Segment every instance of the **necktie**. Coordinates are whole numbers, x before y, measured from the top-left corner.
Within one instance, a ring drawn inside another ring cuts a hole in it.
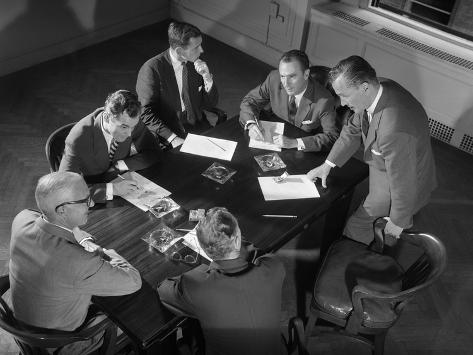
[[[293,124],[294,124],[295,120],[295,117],[297,112],[297,108],[294,95],[292,95],[289,97],[288,110],[288,114],[289,122]]]
[[[189,124],[194,125],[196,120],[193,112],[189,93],[188,74],[188,69],[187,64],[186,62],[182,62],[183,67],[182,74],[182,97],[187,115],[187,120]]]
[[[110,145],[109,154],[109,161],[112,162],[117,148],[118,147],[118,143],[113,137]]]
[[[367,111],[365,110],[363,114],[362,125],[362,131],[365,137],[367,137],[368,132],[369,128],[369,119]]]

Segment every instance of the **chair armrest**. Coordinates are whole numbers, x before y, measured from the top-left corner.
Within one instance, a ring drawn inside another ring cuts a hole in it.
[[[297,353],[301,355],[308,355],[309,353],[306,346],[307,340],[305,336],[304,324],[301,318],[297,317],[294,317],[289,320],[288,327],[288,337],[289,335],[288,344],[288,353],[291,354],[295,353],[296,348],[298,351]]]

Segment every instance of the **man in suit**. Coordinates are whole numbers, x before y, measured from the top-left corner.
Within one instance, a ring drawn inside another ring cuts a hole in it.
[[[350,107],[355,113],[343,129],[339,138],[330,152],[325,163],[309,172],[308,177],[312,179],[321,178],[323,187],[326,187],[326,179],[331,169],[337,166],[341,167],[358,150],[362,141],[364,146],[364,160],[369,166],[369,194],[347,222],[344,233],[348,237],[369,244],[374,238],[372,224],[377,217],[390,216],[384,234],[397,238],[403,230],[412,226],[413,216],[422,207],[427,204],[431,193],[437,186],[434,161],[431,147],[427,114],[421,104],[405,89],[397,83],[388,79],[377,78],[375,70],[360,56],[352,56],[341,61],[331,70],[329,75],[333,88],[344,104]]]
[[[203,53],[202,44],[202,35],[199,29],[189,23],[172,22],[168,29],[169,49],[150,59],[142,66],[139,72],[136,85],[136,90],[143,107],[142,117],[143,121],[154,135],[161,141],[176,147],[182,144],[187,132],[200,133],[211,127],[203,113],[203,109],[209,109],[216,106],[218,101],[218,92],[207,64],[198,57]]]
[[[269,104],[274,115],[312,135],[296,138],[292,138],[282,135],[274,138],[274,142],[284,148],[296,148],[307,152],[314,151],[329,150],[337,138],[339,133],[336,123],[335,104],[332,95],[314,79],[310,76],[309,59],[303,51],[297,50],[292,50],[283,54],[280,60],[278,69],[271,72],[263,83],[248,93],[244,98],[240,106],[240,122],[251,138],[262,140],[263,138],[259,122],[261,110]]]
[[[73,331],[82,325],[86,319],[92,295],[105,296],[125,295],[137,291],[141,286],[141,279],[138,271],[113,250],[102,249],[94,243],[93,238],[79,227],[87,222],[88,210],[94,204],[85,181],[79,174],[70,172],[55,172],[39,178],[35,193],[36,202],[40,211],[24,210],[17,215],[12,224],[11,234],[9,274],[12,304],[15,318],[31,326],[68,331]],[[91,339],[70,344],[53,352],[63,354],[77,354],[90,353],[102,345],[103,333]]]
[[[261,256],[253,264],[246,259],[248,254],[245,248],[241,248],[241,233],[236,218],[224,208],[215,207],[209,210],[197,227],[197,236],[200,246],[213,260],[210,266],[202,265],[178,277],[167,279],[158,286],[159,295],[164,304],[173,312],[195,318],[199,321],[204,334],[206,354],[281,354],[281,346],[279,325],[281,313],[281,296],[285,271],[281,262],[269,255]]]
[[[95,202],[102,202],[113,199],[113,195],[121,196],[132,190],[138,188],[133,180],[123,180],[112,183],[104,183],[121,172],[144,169],[158,162],[161,156],[161,151],[158,144],[152,135],[140,119],[141,106],[135,93],[125,90],[118,90],[107,97],[104,107],[96,109],[93,113],[80,120],[72,129],[66,139],[64,154],[58,171],[71,171],[81,173],[90,185],[92,197]]]

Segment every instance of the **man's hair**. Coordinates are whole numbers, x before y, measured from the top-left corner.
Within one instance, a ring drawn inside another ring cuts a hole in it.
[[[329,71],[329,80],[331,84],[339,77],[343,74],[347,86],[358,86],[365,82],[377,82],[376,72],[370,64],[366,60],[359,56],[351,56],[347,58],[342,60],[334,67]]]
[[[53,212],[56,206],[51,205],[51,200],[55,200],[54,196],[65,194],[66,191],[71,191],[76,187],[78,182],[83,181],[82,175],[72,172],[55,172],[42,176],[38,181],[35,192],[35,197],[37,205],[41,212],[47,216]]]
[[[183,22],[179,22],[175,21],[170,24],[168,28],[168,38],[170,47],[174,49],[178,47],[186,47],[189,43],[190,38],[201,37],[202,35],[201,31],[198,28],[191,24]]]
[[[119,90],[110,94],[109,94],[105,102],[105,111],[115,117],[125,112],[131,117],[137,117],[141,112],[141,104],[136,93],[128,90]]]
[[[301,69],[303,72],[308,69],[310,65],[309,60],[307,54],[303,51],[295,49],[293,49],[282,54],[280,61],[286,63],[295,61],[299,62]]]
[[[226,259],[224,258],[235,250],[234,244],[234,239],[240,232],[237,220],[226,208],[220,207],[215,207],[207,211],[206,216],[201,220],[197,226],[197,237],[200,245],[210,257],[216,260]]]

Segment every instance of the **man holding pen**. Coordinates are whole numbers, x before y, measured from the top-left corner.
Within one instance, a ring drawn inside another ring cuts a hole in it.
[[[118,90],[107,97],[104,107],[96,109],[93,113],[80,120],[73,128],[66,139],[65,149],[60,166],[58,171],[70,171],[81,173],[89,185],[91,196],[95,202],[104,202],[108,200],[112,200],[114,195],[122,196],[134,189],[138,188],[135,181],[121,178],[119,182],[106,183],[119,173],[130,170],[140,170],[155,164],[161,158],[161,151],[158,144],[152,135],[140,119],[141,106],[136,94],[127,90]]]

